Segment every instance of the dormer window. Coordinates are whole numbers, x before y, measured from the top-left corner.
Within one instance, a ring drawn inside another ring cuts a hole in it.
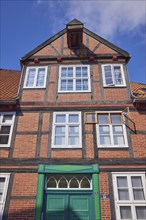
[[[126,86],[125,81],[124,73],[123,69],[123,65],[119,64],[107,64],[102,66],[103,82],[104,86],[113,86],[115,87]]]

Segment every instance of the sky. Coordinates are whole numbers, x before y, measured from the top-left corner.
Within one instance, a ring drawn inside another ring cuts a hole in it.
[[[9,69],[20,70],[20,58],[67,26],[65,25],[75,18],[84,23],[84,26],[93,32],[111,42],[122,49],[127,51],[131,55],[131,59],[128,64],[128,69],[130,81],[144,83],[146,83],[146,0],[72,0],[0,0],[0,68]]]

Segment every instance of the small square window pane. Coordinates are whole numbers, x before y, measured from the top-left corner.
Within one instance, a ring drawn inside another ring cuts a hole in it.
[[[65,133],[65,126],[56,126],[55,130],[55,134],[58,135],[64,135]]]
[[[73,69],[74,68],[70,67],[68,69],[68,77],[73,77]]]
[[[63,136],[58,136],[60,137],[56,136],[55,139],[55,145],[65,145],[65,137]]]
[[[120,209],[121,219],[127,219],[125,220],[129,219],[132,219],[131,207],[129,206],[121,206]]]
[[[56,123],[65,123],[66,121],[66,115],[64,114],[60,114],[62,115],[56,115]]]
[[[106,85],[113,85],[113,79],[111,78],[106,78],[105,81],[106,81]]]
[[[36,69],[29,69],[28,75],[27,78],[26,86],[30,87],[33,86],[34,82],[35,75]]]
[[[82,90],[82,84],[81,80],[76,80],[76,90]]]
[[[117,177],[117,186],[120,187],[128,187],[127,181],[127,177]]]
[[[0,144],[8,144],[9,138],[9,136],[8,135],[2,136],[0,134]]]
[[[98,123],[101,124],[108,124],[108,114],[98,114]]]
[[[67,68],[66,67],[62,67],[61,72],[61,77],[67,77]]]
[[[76,67],[76,77],[80,77],[81,79],[81,67]]]
[[[12,122],[13,115],[4,115],[3,118],[2,122],[4,123],[8,123]]]
[[[69,117],[69,123],[78,123],[79,121],[79,115],[77,114],[70,114]]]
[[[109,134],[109,126],[107,125],[108,126],[103,125],[101,126],[100,124],[99,129],[100,134]]]
[[[10,128],[12,127],[8,126],[1,126],[0,134],[9,134],[10,132]]]
[[[100,144],[103,145],[111,145],[110,136],[100,136]]]
[[[118,189],[118,192],[119,200],[129,200],[129,194],[128,189]]]
[[[111,123],[114,124],[121,124],[121,114],[111,114]]]
[[[114,145],[124,145],[125,144],[124,137],[123,135],[117,135],[115,136],[114,137]]]
[[[146,219],[146,206],[138,206],[137,205],[136,210],[137,219]]]
[[[123,127],[120,125],[115,125],[111,126],[113,127],[113,134],[123,134]]]
[[[68,80],[67,83],[67,90],[72,91],[73,89],[73,80]]]
[[[133,189],[134,200],[144,200],[144,194],[143,189]]]
[[[132,187],[142,187],[142,180],[140,176],[133,176],[132,178],[131,176],[132,183]]]
[[[77,126],[69,126],[69,134],[71,135],[75,135],[79,134],[79,127]]]
[[[61,80],[61,91],[66,91],[67,80]]]
[[[88,77],[87,68],[88,67],[82,67],[82,76],[84,77]]]
[[[73,136],[69,137],[69,145],[79,145],[79,137],[77,136],[71,137]]]

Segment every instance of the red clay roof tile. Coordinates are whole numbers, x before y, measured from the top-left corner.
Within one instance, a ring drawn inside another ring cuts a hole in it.
[[[146,97],[146,84],[139,83],[133,82],[131,82],[131,87],[133,95],[138,99],[140,98],[141,99],[145,99]]]

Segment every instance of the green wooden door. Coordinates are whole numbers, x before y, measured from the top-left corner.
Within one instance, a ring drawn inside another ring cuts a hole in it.
[[[92,194],[72,193],[58,194],[57,196],[57,192],[52,194],[50,194],[50,193],[46,195],[46,203],[44,220],[95,220],[94,212],[93,207],[94,207],[92,203]]]

